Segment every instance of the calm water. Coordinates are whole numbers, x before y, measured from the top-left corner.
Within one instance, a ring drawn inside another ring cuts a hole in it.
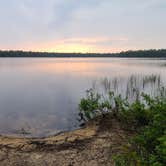
[[[51,58],[0,58],[0,134],[15,135],[19,134],[21,129],[24,129],[32,134],[29,136],[43,136],[55,134],[60,131],[69,130],[79,127],[78,119],[78,103],[81,97],[85,95],[85,90],[91,87],[94,82],[104,79],[106,76],[108,79],[119,78],[126,79],[133,75],[160,75],[162,83],[166,86],[166,60],[162,59],[136,59],[104,58]]]

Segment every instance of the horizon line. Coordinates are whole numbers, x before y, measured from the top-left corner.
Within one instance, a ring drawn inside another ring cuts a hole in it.
[[[4,49],[0,49],[0,52],[22,52],[29,53],[27,52],[37,53],[41,53],[56,54],[118,54],[127,52],[131,52],[144,51],[157,51],[166,50],[166,48],[161,48],[157,49],[132,49],[116,52],[57,52],[41,51],[37,51],[27,50],[23,50],[19,49],[19,50],[10,49],[8,50],[9,49],[2,50]]]

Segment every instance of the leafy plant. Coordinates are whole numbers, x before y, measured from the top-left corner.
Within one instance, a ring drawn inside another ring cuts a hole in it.
[[[86,98],[83,98],[80,103],[79,106],[80,110],[80,114],[81,118],[85,120],[89,120],[93,118],[94,118],[94,117],[96,114],[99,107],[99,101],[101,97],[100,96],[100,95],[94,92],[93,89],[89,89],[91,90],[87,90],[86,93]]]
[[[82,116],[85,120],[89,120],[95,118],[95,117],[106,113],[107,114],[113,113],[118,120],[128,129],[136,131],[138,133],[128,141],[128,145],[123,147],[122,153],[115,156],[114,159],[116,166],[166,166],[166,89],[162,86],[156,94],[159,94],[155,97],[144,93],[138,93],[139,95],[134,101],[130,102],[126,98],[124,99],[119,95],[115,96],[114,92],[109,92],[106,97],[97,93],[92,89],[88,90],[87,93],[86,98],[83,98],[80,103],[79,106]]]

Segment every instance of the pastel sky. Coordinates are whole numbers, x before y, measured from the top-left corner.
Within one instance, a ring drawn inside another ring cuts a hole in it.
[[[0,0],[0,49],[5,50],[16,50],[62,52],[118,52],[124,50],[130,50],[158,48],[166,48],[166,0]]]

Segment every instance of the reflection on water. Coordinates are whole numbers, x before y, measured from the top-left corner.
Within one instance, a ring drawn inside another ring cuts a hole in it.
[[[77,121],[78,103],[81,97],[85,94],[85,90],[91,87],[96,82],[103,82],[103,83],[107,89],[112,88],[117,90],[117,92],[124,93],[129,93],[131,85],[126,86],[130,76],[133,80],[129,82],[135,82],[138,86],[142,84],[144,85],[144,89],[148,90],[149,85],[155,78],[155,85],[159,82],[166,86],[166,60],[162,59],[136,59],[104,58],[30,58],[1,58],[0,61],[0,134],[8,134],[13,135],[22,133],[25,134],[24,130],[32,134],[29,136],[44,136],[56,133],[63,130],[69,130],[79,127],[79,122]],[[151,80],[148,84],[148,79],[140,80],[134,78],[140,78],[144,76],[152,76]],[[123,87],[129,87],[126,89]]]

